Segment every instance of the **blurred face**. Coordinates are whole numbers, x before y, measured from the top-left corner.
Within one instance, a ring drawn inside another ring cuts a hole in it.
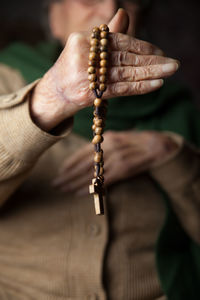
[[[130,19],[129,34],[134,35],[136,19],[138,11],[138,6],[130,0],[126,0],[120,1],[120,5],[118,5],[118,1],[114,0],[64,0],[52,3],[50,7],[49,18],[50,26],[53,36],[58,39],[64,44],[69,36],[72,32],[83,31],[87,31],[96,26],[98,26],[103,23],[107,23],[107,25],[116,12],[119,6],[125,8],[129,15]]]

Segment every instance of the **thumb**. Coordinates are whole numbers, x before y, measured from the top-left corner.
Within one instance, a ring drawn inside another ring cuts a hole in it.
[[[110,32],[115,32],[126,33],[128,29],[129,25],[129,17],[127,13],[124,9],[120,8],[112,19],[108,25],[110,30]]]

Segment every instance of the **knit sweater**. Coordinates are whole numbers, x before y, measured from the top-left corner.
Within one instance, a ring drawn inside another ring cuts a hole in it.
[[[3,205],[1,214],[0,271],[0,290],[2,299],[96,299],[129,300],[161,299],[163,295],[156,269],[155,256],[156,241],[164,220],[164,207],[161,195],[158,190],[155,182],[159,182],[170,196],[174,208],[184,229],[195,242],[199,243],[199,220],[198,201],[199,153],[188,145],[178,136],[173,137],[181,147],[176,155],[162,165],[147,173],[113,187],[109,191],[107,199],[107,216],[98,219],[94,216],[92,204],[88,198],[78,198],[71,195],[61,195],[50,187],[50,182],[63,160],[87,141],[75,135],[65,137],[69,131],[67,126],[65,136],[55,137],[41,131],[32,121],[29,115],[28,100],[29,93],[37,83],[32,84],[12,94],[5,95],[5,83],[1,84],[4,95],[0,99],[1,137],[0,174],[1,182],[0,197],[2,203],[11,198]],[[1,71],[3,82],[8,81],[7,86],[11,87],[7,92],[12,92],[12,79],[16,78],[19,83],[18,87],[25,85],[21,77],[12,70],[2,65]],[[59,141],[51,150],[45,151]],[[178,182],[174,182],[174,178],[179,178]],[[191,170],[188,175],[188,164]]]

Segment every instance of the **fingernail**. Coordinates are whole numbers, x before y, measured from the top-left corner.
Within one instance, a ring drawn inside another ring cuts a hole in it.
[[[154,55],[160,56],[164,56],[164,52],[160,49],[157,49],[157,47],[154,51]]]
[[[151,86],[152,87],[156,87],[154,88],[158,87],[161,87],[163,85],[164,81],[165,80],[159,79],[157,80],[153,80],[150,82]]]
[[[168,73],[174,71],[176,71],[178,69],[179,65],[176,63],[167,63],[169,64],[164,64],[162,67],[163,72]]]

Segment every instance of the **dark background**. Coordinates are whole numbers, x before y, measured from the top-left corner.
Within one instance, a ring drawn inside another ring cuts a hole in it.
[[[166,55],[180,59],[182,67],[174,77],[174,78],[192,89],[196,101],[200,105],[199,73],[200,69],[199,49],[200,49],[200,0],[152,0],[149,8],[143,12],[143,20],[141,33],[141,37],[154,43],[159,46],[165,51]],[[23,40],[33,44],[39,39],[43,39],[44,35],[41,24],[42,17],[41,12],[42,0],[0,0],[0,48],[2,48],[10,42],[14,40]]]

